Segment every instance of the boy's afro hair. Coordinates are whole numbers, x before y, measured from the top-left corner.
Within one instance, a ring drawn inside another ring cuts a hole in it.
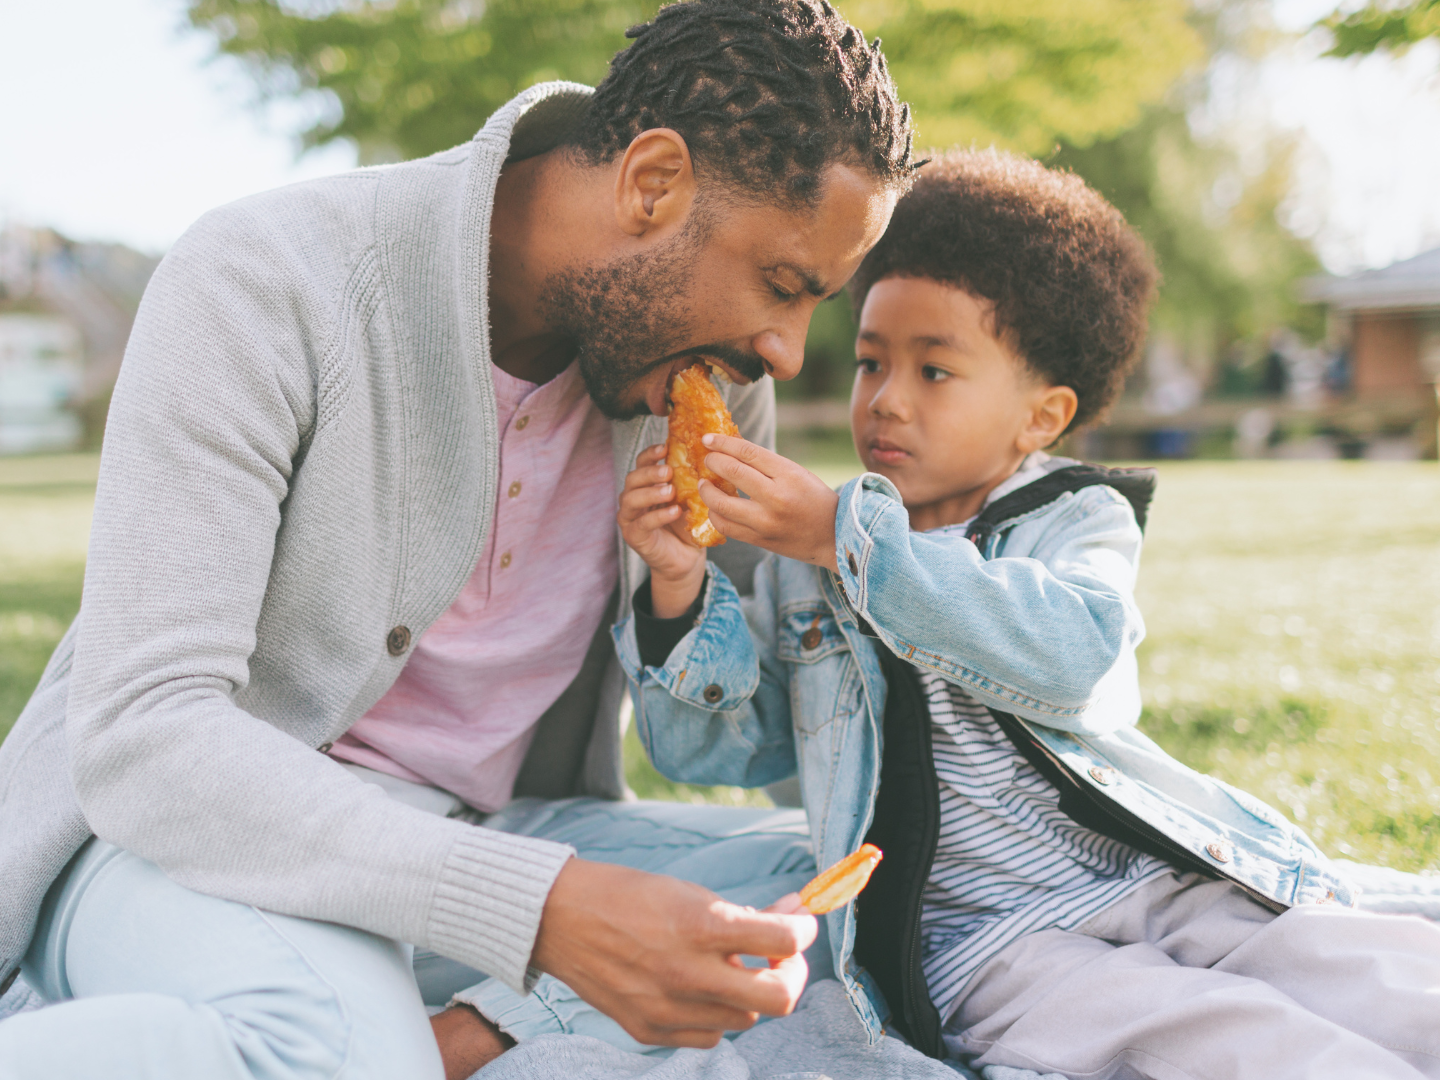
[[[886,233],[866,257],[849,286],[857,313],[873,284],[888,277],[926,278],[957,287],[994,304],[995,332],[1047,383],[1072,387],[1079,399],[1072,430],[1097,420],[1119,394],[1145,340],[1148,312],[1160,277],[1148,248],[1115,208],[1074,174],[1046,168],[1036,161],[999,151],[951,151],[935,157],[919,171],[913,188],[898,203]]]

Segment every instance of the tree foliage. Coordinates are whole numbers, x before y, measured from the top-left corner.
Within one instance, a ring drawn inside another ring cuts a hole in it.
[[[1380,50],[1399,51],[1428,37],[1440,37],[1440,0],[1414,0],[1407,4],[1371,4],[1350,14],[1336,12],[1321,24],[1329,28],[1335,42],[1327,55],[1342,57],[1368,54]]]
[[[882,37],[896,83],[914,111],[921,145],[994,144],[1029,153],[1045,153],[1060,138],[1078,146],[1120,132],[1138,120],[1145,106],[1160,100],[1186,68],[1204,59],[1200,39],[1187,21],[1187,5],[1181,0],[910,0],[859,3],[840,5],[861,27]]]
[[[558,76],[592,84],[602,78],[610,57],[625,44],[624,29],[654,15],[654,0],[189,0],[189,21],[215,36],[220,50],[249,64],[270,96],[323,90],[336,107],[304,133],[307,146],[345,138],[357,143],[365,160],[424,155],[466,140],[495,108],[526,86]],[[914,108],[922,143],[991,142],[1031,152],[1048,150],[1059,138],[1080,145],[1126,128],[1202,53],[1180,0],[860,0],[838,5],[862,29],[881,36],[898,86]]]

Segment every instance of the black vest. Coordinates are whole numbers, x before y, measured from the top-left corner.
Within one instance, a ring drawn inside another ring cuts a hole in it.
[[[866,968],[891,1007],[891,1024],[921,1051],[936,1059],[945,1056],[939,1012],[930,998],[921,965],[920,924],[922,894],[931,869],[939,837],[939,793],[931,742],[931,722],[917,669],[877,643],[877,651],[888,683],[879,784],[872,824],[864,840],[881,848],[885,857],[857,901],[856,962]],[[1069,772],[1012,714],[990,711],[1017,749],[1060,791],[1060,810],[1081,825],[1190,870],[1214,873],[1155,829],[1099,795]],[[1110,485],[1130,502],[1142,531],[1157,480],[1154,469],[1113,469],[1081,463],[1051,472],[984,507],[966,533],[982,550],[991,536],[1008,524],[1069,494],[1094,485]]]

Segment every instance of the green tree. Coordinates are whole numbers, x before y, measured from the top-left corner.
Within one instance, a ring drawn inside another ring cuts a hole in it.
[[[1348,15],[1338,11],[1321,23],[1333,33],[1334,42],[1327,55],[1342,57],[1367,54],[1380,50],[1400,51],[1428,37],[1440,37],[1440,0],[1414,0],[1407,4],[1371,4]]]
[[[1180,0],[898,0],[857,1],[840,5],[860,26],[881,36],[897,85],[914,110],[921,145],[992,144],[1029,153],[1045,153],[1060,138],[1078,146],[1120,132],[1136,122],[1146,106],[1160,100],[1184,70],[1204,59],[1203,43],[1188,20],[1188,5]]]
[[[424,155],[466,140],[495,108],[526,86],[557,76],[592,83],[602,78],[610,57],[625,44],[624,28],[653,16],[656,0],[311,0],[189,0],[189,21],[215,36],[220,51],[248,64],[266,96],[288,96],[319,89],[338,107],[303,133],[307,146],[344,138],[356,143],[365,161]],[[1202,53],[1182,0],[940,0],[856,0],[839,5],[861,28],[881,35],[898,85],[912,103],[922,139],[936,145],[975,141],[1043,152],[1061,137],[1079,145],[1126,128]]]
[[[567,78],[592,84],[602,78],[614,53],[624,45],[624,29],[652,16],[657,6],[652,0],[394,0],[390,2],[313,2],[303,5],[287,0],[189,0],[189,22],[215,36],[220,53],[239,58],[251,69],[265,98],[290,97],[316,90],[327,93],[335,107],[302,134],[307,148],[337,140],[353,141],[365,163],[424,156],[468,140],[495,109],[526,87],[548,79]]]

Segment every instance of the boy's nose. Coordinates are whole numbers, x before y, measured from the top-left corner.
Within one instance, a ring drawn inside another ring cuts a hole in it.
[[[869,410],[871,414],[879,418],[902,420],[908,419],[908,413],[903,396],[895,391],[888,380],[873,397],[870,403]]]

